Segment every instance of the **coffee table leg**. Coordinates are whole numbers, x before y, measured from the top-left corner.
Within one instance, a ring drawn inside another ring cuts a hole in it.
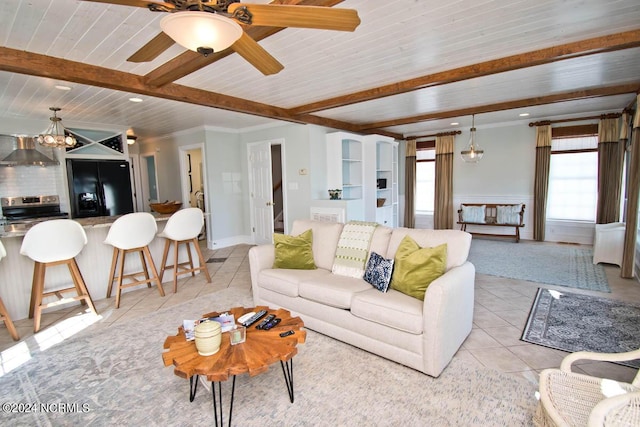
[[[283,372],[284,377],[291,403],[295,402],[294,401],[293,375],[293,358],[285,362],[281,361],[281,365]]]
[[[220,425],[220,427],[224,427],[223,418],[221,386],[221,382],[216,382],[212,381],[212,394],[213,406],[215,425],[217,427]],[[234,397],[236,376],[234,375],[233,377],[229,413],[229,417],[228,426],[232,426],[231,425]],[[216,384],[218,385],[218,390],[216,394]],[[220,424],[218,424],[218,416],[220,420]]]
[[[192,403],[196,395],[198,382],[199,377],[197,374],[195,377],[193,376],[190,377],[190,394],[189,399]]]

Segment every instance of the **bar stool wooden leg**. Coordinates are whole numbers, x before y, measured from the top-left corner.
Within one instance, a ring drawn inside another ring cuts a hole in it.
[[[165,243],[162,260],[161,265],[161,269],[159,278],[162,283],[164,273],[166,270],[166,262],[168,257],[168,253],[170,248],[171,242],[167,239],[165,239]]]
[[[178,241],[174,241],[174,260],[173,267],[172,267],[174,271],[173,278],[173,283],[174,293],[177,293],[177,288],[178,266],[179,245]]]
[[[197,253],[200,264],[200,267],[204,272],[207,278],[207,283],[211,283],[211,279],[207,266],[206,261],[205,261],[199,246],[198,242],[197,237],[192,240],[194,246]]]
[[[158,288],[160,295],[164,297],[165,293],[161,282],[160,282],[158,274],[150,252],[148,246],[144,246],[143,250],[148,260],[148,264],[151,268],[153,276],[153,280],[157,281]]]
[[[119,253],[119,249],[118,249],[114,247],[113,252],[111,267],[110,269],[109,282],[107,287],[107,291],[106,298],[110,298],[111,297],[114,279],[117,262]]]
[[[121,295],[123,277],[124,273],[124,266],[125,260],[126,250],[119,250],[120,254],[120,266],[119,270],[117,287],[116,300],[116,308],[119,308]]]
[[[97,312],[94,305],[83,277],[74,257],[69,264],[69,268],[75,285],[78,291],[78,295],[83,297],[80,301],[88,306],[97,316]]]
[[[151,288],[151,283],[147,264],[144,257],[142,249],[137,249],[139,253],[140,260],[143,270],[143,272],[147,285],[148,288]]]
[[[5,307],[1,298],[0,299],[0,319],[3,320],[10,334],[14,341],[19,341],[19,336],[17,331]]]
[[[190,241],[184,241],[180,243],[185,244],[188,257],[188,261],[191,272],[191,276],[195,278],[195,271],[193,262],[193,258],[191,252],[190,245]]]
[[[35,298],[33,310],[34,326],[34,334],[40,330],[41,319],[42,305],[42,299],[44,291],[45,265],[44,263],[35,262],[34,271],[34,279],[33,279],[35,291]]]

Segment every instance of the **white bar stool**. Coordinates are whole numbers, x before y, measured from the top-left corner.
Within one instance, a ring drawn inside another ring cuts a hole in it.
[[[207,282],[211,284],[211,278],[197,240],[204,224],[204,217],[202,211],[198,208],[187,208],[178,211],[171,216],[167,222],[163,231],[158,236],[166,239],[163,255],[160,276],[161,282],[166,269],[174,269],[173,282],[174,293],[177,293],[177,278],[179,274],[191,273],[195,277],[195,272],[202,270],[207,278]],[[178,263],[179,244],[185,244],[188,257],[188,261]],[[193,261],[189,244],[193,244],[199,260],[200,266],[194,267]],[[173,265],[167,265],[168,254],[172,243],[174,248],[173,255]]]
[[[78,222],[67,219],[58,219],[38,223],[28,230],[23,240],[20,253],[30,258],[35,262],[34,269],[30,307],[29,318],[34,318],[34,332],[39,332],[42,309],[74,301],[80,301],[82,305],[87,304],[92,311],[97,314],[96,310],[76,261],[75,257],[82,251],[87,242],[86,232]],[[75,286],[47,292],[44,289],[46,268],[66,263]],[[42,303],[44,297],[56,296],[58,301]],[[72,292],[78,293],[75,297],[63,297],[63,293]]]
[[[165,293],[149,250],[148,245],[155,237],[157,230],[157,225],[155,219],[151,214],[144,212],[125,214],[117,219],[111,226],[104,243],[112,245],[114,249],[106,298],[110,298],[114,281],[118,282],[115,307],[119,308],[122,288],[140,285],[146,283],[150,289],[152,281],[156,281],[160,295],[164,297]],[[127,254],[139,252],[142,271],[126,274],[124,272],[125,258]],[[129,283],[123,284],[123,279],[134,280]],[[115,276],[116,268],[119,262],[118,276]],[[144,279],[137,279],[140,274],[144,274]],[[150,276],[148,268],[150,266],[152,275]]]
[[[1,298],[0,299],[0,320],[4,322],[9,333],[14,340],[17,341],[19,340],[19,336],[17,331],[5,307]],[[0,242],[0,259],[6,256],[6,251],[1,241]]]

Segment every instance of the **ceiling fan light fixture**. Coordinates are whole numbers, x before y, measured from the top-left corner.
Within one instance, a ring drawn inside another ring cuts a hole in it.
[[[66,134],[65,129],[61,122],[62,119],[55,114],[62,109],[56,107],[51,107],[49,108],[53,113],[53,117],[50,117],[51,123],[45,132],[37,136],[36,139],[40,145],[47,147],[58,148],[70,148],[75,146],[77,141],[71,134]]]
[[[482,150],[475,140],[475,135],[476,131],[475,124],[475,117],[473,114],[472,119],[472,126],[470,130],[470,140],[465,149],[460,152],[462,160],[467,163],[476,163],[482,158],[484,154],[484,150]]]
[[[228,48],[242,36],[243,30],[239,24],[231,19],[214,13],[201,11],[188,11],[169,14],[160,20],[160,25],[164,33],[176,42],[187,49],[207,55],[211,53],[218,52]]]

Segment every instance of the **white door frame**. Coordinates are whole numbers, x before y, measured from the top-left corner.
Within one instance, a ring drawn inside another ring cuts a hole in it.
[[[288,233],[287,214],[288,210],[287,193],[287,183],[286,164],[285,141],[282,137],[278,139],[261,141],[249,143],[247,145],[247,155],[249,182],[249,189],[251,194],[253,191],[253,177],[251,153],[250,147],[265,144],[269,146],[269,155],[270,165],[272,165],[271,152],[271,146],[280,144],[281,152],[282,185],[283,201],[283,210],[285,233]],[[253,242],[256,243],[256,236],[255,227],[256,223],[254,202],[253,197],[250,196],[249,200],[250,206],[251,237]],[[269,193],[273,193],[273,188],[269,188]],[[271,218],[272,227],[273,229],[273,218]]]
[[[151,202],[156,202],[161,200],[160,193],[160,189],[158,185],[157,170],[157,159],[156,155],[153,151],[152,153],[140,153],[140,168],[141,184],[143,211],[150,212],[151,210],[149,204]],[[149,199],[150,195],[150,188],[149,184],[147,163],[145,159],[149,157],[153,157],[156,171],[154,178],[155,178],[155,182],[157,199],[153,201]]]
[[[141,173],[140,168],[140,155],[136,153],[136,154],[129,153],[131,182],[132,187],[132,191],[135,196],[135,204],[134,208],[135,212],[144,212],[144,193],[142,189]]]
[[[204,204],[206,213],[205,217],[207,236],[207,246],[209,246],[209,242],[213,240],[211,233],[212,228],[211,221],[211,209],[208,202],[209,200],[208,182],[207,177],[206,152],[205,143],[197,143],[199,144],[183,145],[178,147],[179,151],[179,160],[181,187],[182,199],[183,206],[188,207],[190,203],[190,196],[188,178],[187,151],[199,149],[201,151],[202,163],[202,182],[204,194]]]

